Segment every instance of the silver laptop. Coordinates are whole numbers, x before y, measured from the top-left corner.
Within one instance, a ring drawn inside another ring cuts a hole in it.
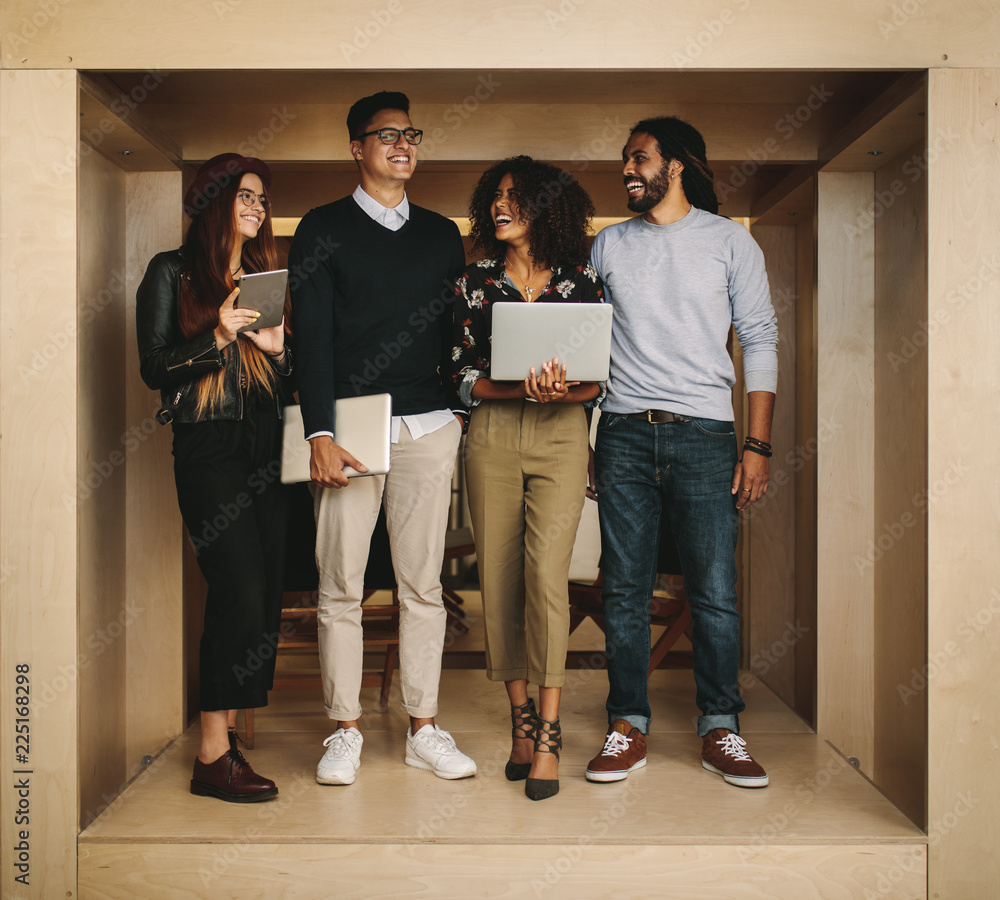
[[[335,441],[368,467],[368,472],[361,473],[349,466],[344,468],[344,474],[349,478],[366,475],[379,475],[387,473],[390,468],[391,423],[391,395],[383,394],[339,399],[336,403]],[[300,406],[294,405],[285,408],[284,413],[281,482],[286,484],[310,481],[310,444],[304,437],[303,424]]]
[[[501,302],[493,305],[491,379],[507,381],[523,380],[534,366],[539,374],[542,364],[556,357],[567,366],[567,380],[572,381],[603,381],[608,379],[613,309],[610,304],[597,303],[525,302]]]

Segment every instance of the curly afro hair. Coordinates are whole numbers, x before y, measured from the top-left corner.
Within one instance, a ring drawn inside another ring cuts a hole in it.
[[[473,239],[473,250],[482,249],[489,258],[503,257],[507,245],[496,238],[491,208],[496,190],[504,176],[509,174],[513,182],[513,194],[518,203],[520,221],[530,223],[529,252],[536,261],[554,267],[583,264],[588,260],[587,228],[594,213],[594,206],[588,194],[568,172],[523,155],[500,160],[484,172],[474,190],[469,205],[470,235]]]

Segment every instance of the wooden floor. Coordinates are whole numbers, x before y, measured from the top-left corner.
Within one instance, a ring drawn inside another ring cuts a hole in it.
[[[926,898],[926,837],[839,755],[758,682],[747,690],[742,729],[753,754],[768,769],[772,784],[765,790],[736,789],[700,767],[692,672],[658,670],[650,680],[653,708],[648,765],[621,783],[588,784],[583,768],[603,743],[606,673],[596,669],[570,673],[561,710],[565,742],[557,797],[535,804],[502,774],[509,747],[506,696],[481,670],[450,669],[443,672],[439,723],[480,766],[473,779],[451,782],[403,765],[406,718],[397,703],[365,714],[363,763],[354,786],[319,786],[313,777],[330,726],[317,693],[302,691],[273,693],[270,707],[257,713],[257,748],[247,754],[256,769],[277,781],[281,795],[269,803],[244,806],[193,796],[187,790],[199,735],[194,727],[172,744],[79,839],[79,885],[81,898],[512,898],[790,898]],[[573,636],[578,648],[600,638],[585,631]],[[375,688],[364,692],[365,707],[375,710]]]

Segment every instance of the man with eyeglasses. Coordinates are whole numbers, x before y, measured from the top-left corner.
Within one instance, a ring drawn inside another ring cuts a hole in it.
[[[461,431],[460,402],[449,387],[452,282],[464,266],[464,248],[456,225],[444,217],[408,202],[404,187],[414,171],[422,133],[410,122],[408,97],[399,92],[380,92],[355,102],[347,117],[351,153],[359,168],[360,184],[352,195],[310,211],[297,227],[289,259],[298,382],[305,433],[310,442],[317,529],[316,559],[319,572],[318,630],[325,710],[338,727],[327,739],[316,777],[320,784],[353,784],[364,742],[359,728],[362,655],[361,601],[370,540],[381,504],[385,509],[400,604],[400,676],[403,706],[410,718],[404,762],[450,780],[473,776],[477,766],[435,722],[446,619],[440,580],[453,473]],[[342,471],[346,464],[365,472],[364,464],[336,443],[334,403],[338,397],[391,393],[393,409],[390,473],[348,480]]]

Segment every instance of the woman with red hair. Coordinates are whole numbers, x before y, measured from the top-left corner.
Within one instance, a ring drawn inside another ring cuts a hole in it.
[[[184,197],[184,208],[191,221],[183,247],[153,257],[137,293],[137,332],[142,380],[151,388],[160,390],[163,407],[156,418],[173,424],[174,471],[180,509],[208,587],[200,652],[201,743],[190,791],[232,802],[254,802],[278,795],[274,782],[256,774],[238,750],[234,728],[236,709],[265,706],[273,678],[284,569],[286,503],[280,480],[281,412],[290,393],[291,363],[284,326],[240,331],[260,317],[256,311],[235,305],[239,291],[235,281],[244,274],[276,269],[276,250],[269,217],[271,172],[261,160],[227,152],[203,164]]]

